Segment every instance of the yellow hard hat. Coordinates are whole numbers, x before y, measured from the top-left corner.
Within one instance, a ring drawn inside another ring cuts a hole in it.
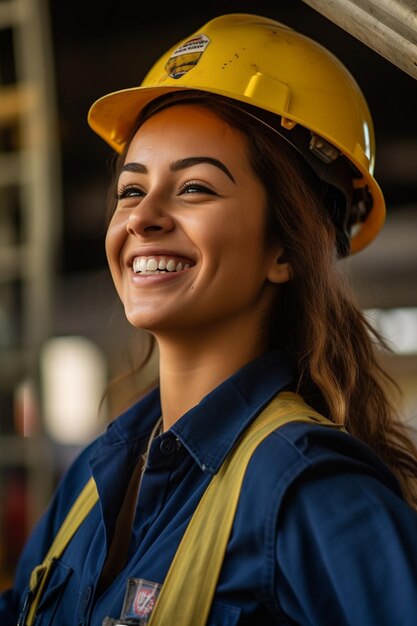
[[[373,123],[364,95],[351,74],[335,56],[317,42],[279,22],[262,16],[247,14],[229,14],[214,18],[170,49],[155,63],[139,86],[110,93],[99,99],[92,106],[88,115],[89,126],[118,153],[122,151],[141,111],[147,104],[164,93],[186,89],[193,89],[219,94],[278,116],[275,126],[290,141],[300,127],[309,131],[310,163],[313,155],[321,162],[321,169],[325,170],[324,164],[343,159],[351,165],[350,184],[357,194],[356,205],[351,207],[348,236],[350,253],[359,251],[372,241],[382,227],[385,217],[385,201],[380,188],[373,176],[375,149]]]

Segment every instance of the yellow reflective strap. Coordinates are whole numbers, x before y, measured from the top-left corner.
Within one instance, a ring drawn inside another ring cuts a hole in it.
[[[32,572],[30,580],[30,591],[32,595],[25,623],[25,626],[33,626],[36,611],[44,588],[52,568],[54,559],[59,558],[74,534],[85,518],[98,500],[98,492],[93,478],[91,477],[84,487],[67,515],[58,532],[42,564],[37,566]]]
[[[282,392],[272,400],[251,425],[223,463],[218,473],[213,477],[193,515],[169,569],[150,619],[149,626],[172,626],[177,623],[183,626],[205,626],[210,610],[232,526],[246,469],[253,452],[263,439],[277,428],[288,422],[317,422],[338,428],[334,423],[320,415],[307,405],[299,395],[291,392]]]
[[[319,414],[307,405],[299,395],[291,392],[282,392],[272,400],[245,432],[211,481],[193,515],[169,569],[148,626],[171,626],[176,623],[185,626],[205,626],[215,591],[234,517],[246,468],[252,454],[259,443],[276,428],[292,421],[317,422],[338,428],[342,428]],[[58,532],[43,562],[34,569],[31,574],[27,616],[24,625],[33,626],[37,608],[55,559],[60,557],[69,542],[98,499],[98,494],[95,481],[91,477],[73,505]]]

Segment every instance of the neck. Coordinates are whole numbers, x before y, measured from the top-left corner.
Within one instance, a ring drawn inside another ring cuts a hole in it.
[[[177,333],[175,338],[163,337],[157,337],[159,352],[160,386],[161,402],[164,430],[168,429],[186,412],[196,405],[212,390],[242,367],[263,353],[266,349],[265,341],[260,341],[258,334],[254,340],[251,334],[235,333],[233,327],[223,334],[206,332],[203,337],[196,331],[195,336],[188,330],[186,337],[179,338]]]

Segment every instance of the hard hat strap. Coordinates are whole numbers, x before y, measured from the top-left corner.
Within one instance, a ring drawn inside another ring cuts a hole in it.
[[[346,257],[350,251],[351,228],[365,221],[372,207],[372,196],[366,187],[355,187],[353,180],[359,180],[363,178],[358,169],[334,146],[322,138],[297,123],[290,130],[280,125],[280,116],[272,112],[242,103],[237,104],[233,102],[231,105],[254,118],[266,126],[285,140],[298,152],[311,168],[317,177],[332,188],[325,195],[326,200],[325,205],[338,232],[337,245],[337,252],[339,257]]]

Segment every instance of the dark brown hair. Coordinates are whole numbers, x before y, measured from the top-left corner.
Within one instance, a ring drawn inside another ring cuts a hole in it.
[[[338,267],[336,248],[338,232],[330,216],[328,185],[319,180],[295,149],[275,132],[245,112],[236,102],[211,94],[200,92],[182,91],[162,97],[150,104],[141,115],[133,132],[153,114],[169,106],[192,103],[206,107],[246,136],[250,160],[254,173],[265,186],[268,202],[267,238],[280,241],[292,269],[292,280],[283,286],[276,300],[270,323],[270,345],[283,347],[296,363],[297,389],[309,404],[370,446],[388,465],[399,480],[405,496],[411,504],[416,505],[417,450],[391,403],[391,390],[399,390],[395,382],[380,365],[376,348],[388,349],[382,336],[373,328],[356,302],[350,288]],[[124,152],[116,163],[115,180],[124,161]]]

